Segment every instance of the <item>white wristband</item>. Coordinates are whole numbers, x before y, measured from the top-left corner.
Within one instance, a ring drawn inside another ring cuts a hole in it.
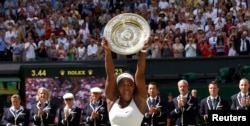
[[[142,53],[146,53],[148,51],[146,49],[142,50],[144,49],[141,50]]]

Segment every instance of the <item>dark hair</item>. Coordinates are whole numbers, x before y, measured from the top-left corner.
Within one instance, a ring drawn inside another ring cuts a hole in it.
[[[215,80],[211,81],[208,85],[208,86],[212,84],[214,85],[218,85],[217,86],[219,89],[219,85],[217,81]]]
[[[157,90],[158,88],[158,84],[155,82],[149,82],[148,86],[149,85],[153,85],[156,86]]]

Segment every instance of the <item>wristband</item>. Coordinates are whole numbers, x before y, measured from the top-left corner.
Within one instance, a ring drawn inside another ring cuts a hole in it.
[[[146,49],[142,49],[141,51],[142,53],[146,53],[148,51]]]

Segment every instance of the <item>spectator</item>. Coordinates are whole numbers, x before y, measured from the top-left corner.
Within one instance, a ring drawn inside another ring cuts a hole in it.
[[[9,28],[7,27],[16,23],[15,22],[12,18],[11,16],[7,15],[4,23],[5,24],[5,28]]]
[[[50,99],[51,95],[48,89],[42,87],[38,89],[36,96],[36,101],[38,101],[34,104],[33,104],[30,115],[30,120],[33,124],[34,125],[42,125],[47,126],[45,125],[53,124],[56,114],[56,109],[54,105],[52,105]]]
[[[180,80],[178,83],[178,88],[180,93],[181,94],[173,99],[174,105],[174,109],[172,109],[171,114],[172,117],[174,117],[175,122],[175,125],[183,125],[181,124],[190,125],[194,125],[196,124],[196,120],[195,119],[196,115],[198,115],[198,109],[199,111],[198,103],[198,99],[194,97],[190,96],[192,95],[188,93],[188,82],[185,80]]]
[[[0,14],[1,16],[5,15],[5,10],[2,3],[0,1]]]
[[[17,16],[16,11],[12,6],[8,6],[7,10],[5,10],[5,15],[8,16],[10,16],[15,22],[17,20]]]
[[[75,37],[76,36],[76,32],[74,28],[73,30],[73,25],[70,24],[67,30],[66,31],[67,36],[70,36]]]
[[[58,51],[58,61],[66,61],[67,60],[67,56],[66,58],[67,55],[67,52],[66,51],[63,47],[63,45],[64,44],[60,43],[57,51]]]
[[[35,32],[37,36],[45,36],[46,30],[45,32],[44,25],[40,23],[38,23],[36,29],[35,27]]]
[[[7,42],[6,45],[4,52],[3,59],[5,61],[13,61],[13,57],[12,59],[13,55],[13,47],[11,46],[11,42]]]
[[[157,126],[166,126],[166,118],[170,116],[166,114],[168,114],[167,111],[169,109],[173,109],[169,107],[166,100],[158,95],[159,90],[158,85],[158,84],[154,82],[150,82],[148,85],[148,95],[149,95],[146,101],[147,104],[146,108],[146,112],[144,116],[144,118],[142,122],[142,126],[148,126],[152,125]]]
[[[70,42],[69,47],[67,50],[67,61],[74,61],[75,59],[76,53],[76,49],[72,43],[71,44]]]
[[[150,57],[155,59],[156,58],[161,58],[162,45],[161,42],[160,38],[156,35],[154,38],[152,45],[151,43],[151,47],[152,57]]]
[[[231,110],[249,110],[250,108],[250,99],[249,101],[250,97],[249,96],[250,94],[248,88],[249,90],[249,83],[248,79],[244,78],[242,78],[239,82],[239,86],[240,92],[235,94],[232,96],[231,97]]]
[[[210,82],[208,86],[209,96],[205,98],[202,99],[200,103],[200,116],[204,122],[205,124],[203,125],[207,125],[208,120],[209,118],[208,114],[209,112],[207,111],[212,110],[227,110],[225,111],[229,110],[230,107],[228,101],[224,99],[224,98],[219,95],[219,86],[217,82],[213,81],[211,82]]]
[[[27,18],[26,20],[26,24],[27,24],[25,27],[25,37],[28,38],[26,37],[31,37],[33,40],[34,42],[36,40],[35,33],[35,27],[33,23],[31,18]]]
[[[65,36],[65,35],[62,31],[61,33],[60,31],[59,36],[57,39],[58,44],[62,44],[65,50],[69,49],[68,48],[68,44],[69,44],[66,37]]]
[[[27,10],[24,2],[23,1],[19,1],[19,5],[17,9],[17,14],[19,17],[20,19],[21,17],[24,18],[27,16]]]
[[[188,38],[187,43],[185,47],[185,57],[196,57],[197,56],[196,52],[197,46],[195,42],[194,44],[194,40],[192,38]]]
[[[2,60],[4,53],[6,45],[4,38],[4,32],[2,31],[0,31],[0,60]]]
[[[165,0],[160,0],[158,3],[158,7],[162,10],[166,10],[169,6],[169,3]]]
[[[98,47],[96,43],[96,40],[92,39],[91,38],[90,43],[87,47],[87,52],[88,60],[91,60],[96,59],[97,54],[98,50]]]
[[[13,25],[14,24],[10,25],[6,28],[8,29],[5,33],[5,42],[10,42],[11,37],[17,37],[17,34],[13,26]]]
[[[172,44],[169,44],[167,39],[165,39],[163,40],[162,49],[162,57],[166,58],[167,57],[171,57],[172,55],[172,47],[170,45]]]
[[[236,40],[234,44],[235,46],[236,52],[240,55],[247,55],[248,57],[250,50],[250,41],[246,39],[247,34],[248,35],[247,31],[243,31],[243,32],[240,36],[240,38]]]
[[[217,38],[216,43],[216,55],[219,56],[223,56],[227,53],[225,53],[226,48],[226,44],[223,33],[220,33]]]
[[[22,55],[24,50],[22,45],[20,41],[16,38],[10,38],[13,39],[11,47],[12,45],[13,49],[13,61],[16,62],[21,62],[22,60]]]
[[[87,59],[87,49],[83,42],[80,42],[76,52],[76,56],[78,57],[76,57],[78,61],[83,61]]]
[[[58,58],[59,54],[57,48],[56,50],[56,46],[53,42],[53,44],[51,44],[51,47],[49,52],[50,52],[49,56],[52,61],[58,61]]]
[[[84,23],[81,27],[80,31],[79,29],[78,38],[80,38],[84,43],[86,41],[88,36],[90,33],[89,29],[86,27],[86,23]]]
[[[86,124],[87,125],[91,126],[96,125],[108,125],[108,116],[107,103],[103,100],[101,96],[102,92],[102,90],[98,87],[94,87],[90,89],[91,96],[90,94],[90,99],[86,105],[84,106],[84,110],[82,114],[82,119]]]
[[[37,46],[33,39],[30,37],[29,36],[26,40],[25,44],[24,45],[25,55],[26,53],[25,57],[26,61],[35,61],[36,56],[36,52]]]
[[[206,39],[202,40],[204,41],[201,41],[198,48],[199,48],[201,52],[201,56],[206,57],[210,57],[211,56],[211,52],[210,45]]]
[[[74,99],[74,95],[71,93],[67,93],[63,95],[64,102],[65,104],[64,108],[60,109],[59,112],[59,117],[58,126],[68,126],[70,125],[75,126],[79,126],[80,122],[81,114],[81,109],[75,106],[74,105],[73,103]]]
[[[5,126],[12,125],[21,125],[25,126],[29,125],[29,119],[28,121],[29,116],[29,112],[21,105],[21,97],[19,95],[15,94],[11,96],[11,105],[12,103],[11,107],[10,107],[6,109],[5,110],[3,114],[2,121],[2,125],[7,125]],[[12,113],[17,113],[15,114]]]
[[[212,51],[212,55],[215,55],[216,53],[216,47],[217,37],[216,32],[212,32],[212,36],[208,39],[208,41],[210,45],[210,50]]]
[[[180,43],[180,38],[178,37],[175,38],[175,44],[174,42],[172,49],[173,47],[173,57],[176,58],[182,58],[183,57],[184,47],[182,43]]]
[[[40,61],[48,61],[48,48],[46,47],[44,42],[43,42],[39,45],[41,46],[37,48],[36,52],[37,60]]]

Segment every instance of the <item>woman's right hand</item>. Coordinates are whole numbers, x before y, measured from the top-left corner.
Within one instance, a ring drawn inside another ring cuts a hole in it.
[[[43,112],[43,108],[39,108],[38,111],[38,116],[42,116]]]

